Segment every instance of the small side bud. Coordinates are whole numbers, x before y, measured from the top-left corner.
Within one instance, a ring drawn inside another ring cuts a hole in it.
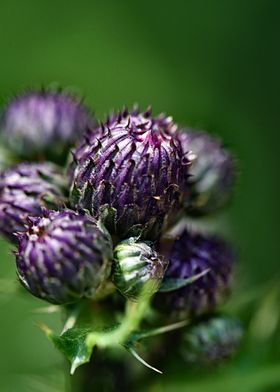
[[[163,278],[167,265],[167,261],[155,251],[151,242],[139,242],[134,238],[130,238],[130,239],[123,241],[117,245],[114,251],[114,263],[112,280],[120,292],[127,298],[131,300],[135,300],[144,295],[150,296],[157,291]]]
[[[216,316],[204,321],[202,321],[192,326],[183,334],[182,341],[182,355],[187,362],[192,364],[206,367],[215,366],[232,357],[236,351],[240,344],[243,333],[243,331],[239,321],[227,316]]]
[[[45,156],[50,160],[54,160],[56,162],[63,163],[68,154],[69,147],[73,145],[81,135],[85,132],[87,128],[95,125],[95,122],[87,108],[81,103],[80,99],[60,90],[44,89],[40,90],[34,90],[26,92],[16,97],[7,104],[0,118],[0,127],[3,140],[13,152],[21,158],[32,160],[36,160]]]
[[[236,178],[236,164],[230,152],[223,148],[221,141],[205,132],[199,131],[188,130],[180,135],[184,151],[188,157],[192,164],[189,170],[190,177],[189,178],[190,190],[185,201],[185,210],[188,215],[199,216],[218,211],[228,202],[232,194]]]
[[[165,279],[189,279],[199,275],[200,277],[194,280],[191,284],[173,291],[164,293],[158,293],[155,298],[155,305],[164,312],[173,313],[180,317],[195,316],[203,315],[214,311],[218,306],[224,302],[230,292],[235,253],[229,244],[219,237],[211,235],[205,235],[187,230],[183,230],[170,244],[170,249],[166,250],[162,249],[162,252],[169,261],[169,265],[166,271]]]

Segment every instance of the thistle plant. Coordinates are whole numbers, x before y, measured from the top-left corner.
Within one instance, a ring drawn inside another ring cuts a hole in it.
[[[216,313],[230,295],[235,256],[232,246],[223,239],[220,233],[212,234],[192,229],[191,218],[209,214],[222,208],[229,200],[236,175],[234,161],[229,151],[224,150],[220,142],[205,132],[184,129],[177,125],[170,116],[162,114],[153,116],[150,108],[143,112],[136,107],[115,112],[97,125],[80,101],[60,91],[36,90],[18,96],[7,104],[2,113],[0,135],[3,151],[0,170],[0,234],[14,244],[15,261],[18,280],[29,293],[61,310],[65,320],[61,333],[56,333],[44,324],[42,329],[54,344],[71,362],[71,375],[80,366],[91,361],[92,349],[112,351],[124,347],[145,366],[159,372],[137,353],[136,343],[150,336],[160,335],[177,329],[184,359],[193,363],[215,364],[232,355],[237,348],[242,334],[238,323]],[[183,221],[186,228],[178,231]],[[164,335],[163,342],[169,337]]]

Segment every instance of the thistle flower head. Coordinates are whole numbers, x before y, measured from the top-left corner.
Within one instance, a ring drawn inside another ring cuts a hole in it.
[[[140,114],[137,109],[131,113],[125,110],[117,115],[109,117],[106,124],[86,135],[84,141],[74,154],[75,164],[74,179],[72,189],[72,203],[90,211],[94,216],[98,216],[105,209],[109,212],[106,224],[110,232],[115,233],[124,238],[138,235],[140,230],[143,237],[155,238],[166,227],[178,209],[180,203],[187,189],[188,165],[188,159],[183,153],[182,147],[177,132],[177,128],[171,118],[162,116],[152,118],[149,111]]]
[[[179,279],[188,279],[201,273],[206,272],[202,276],[187,286],[180,288],[169,293],[163,293],[158,295],[158,303],[167,309],[187,315],[197,316],[214,310],[225,298],[229,291],[234,257],[232,249],[222,240],[216,237],[187,232],[185,229],[180,236],[174,241],[166,256],[169,261],[169,265],[164,278]]]
[[[3,171],[0,175],[0,234],[13,241],[16,239],[14,233],[24,231],[27,217],[39,215],[43,207],[50,204],[54,206],[64,204],[64,187],[65,185],[61,169],[55,165],[50,163],[23,163]]]
[[[92,123],[93,121],[89,114],[88,110],[74,97],[61,91],[49,90],[34,90],[23,94],[10,101],[1,116],[0,128],[4,142],[8,144],[11,149],[21,157],[28,159],[34,158],[40,158],[45,154],[50,157],[61,162],[67,152],[67,150]]]
[[[219,140],[205,132],[199,131],[188,130],[180,135],[184,151],[192,152],[194,160],[190,169],[190,191],[186,199],[186,210],[189,215],[202,215],[216,211],[225,205],[231,196],[236,177],[236,166],[233,158],[229,152],[223,148],[222,144]]]
[[[138,242],[137,239],[131,238],[118,244],[114,251],[114,266],[112,280],[121,293],[126,297],[133,300],[137,300],[140,296],[147,295],[151,295],[157,291],[164,275],[165,270],[167,266],[167,261],[155,251],[152,242]]]
[[[182,352],[186,361],[193,364],[207,367],[219,364],[225,360],[230,358],[236,351],[240,344],[243,332],[239,321],[227,316],[214,316],[207,320],[201,321],[187,329],[187,331],[183,334],[182,345]]]
[[[62,304],[74,302],[83,297],[94,297],[110,273],[111,241],[108,233],[98,226],[93,218],[85,215],[80,215],[72,210],[54,211],[45,210],[43,216],[30,218],[27,231],[19,235],[19,245],[16,257],[18,277],[25,288],[35,296],[56,304]]]

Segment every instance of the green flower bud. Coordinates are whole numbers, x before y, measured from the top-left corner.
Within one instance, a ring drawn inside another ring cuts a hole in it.
[[[114,264],[112,280],[120,292],[127,298],[131,300],[136,300],[141,296],[151,296],[157,291],[163,278],[167,265],[166,259],[154,250],[152,242],[137,242],[137,238],[133,238],[123,241],[117,245],[114,251]]]
[[[243,333],[241,326],[239,321],[227,316],[221,315],[223,316],[215,316],[206,320],[198,322],[189,328],[183,336],[182,349],[183,355],[186,361],[193,364],[207,367],[219,364],[233,355],[239,346]]]

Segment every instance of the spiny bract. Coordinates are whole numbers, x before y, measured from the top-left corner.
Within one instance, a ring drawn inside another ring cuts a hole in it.
[[[129,299],[136,300],[146,295],[150,296],[157,291],[164,276],[167,265],[167,260],[157,252],[155,250],[152,242],[144,241],[139,241],[135,237],[121,242],[115,247],[114,256],[113,281],[116,286],[123,295]]]
[[[84,297],[94,297],[110,273],[112,255],[111,240],[109,234],[98,226],[92,217],[80,214],[66,209],[62,211],[45,211],[41,217],[30,218],[27,231],[19,235],[19,244],[16,256],[17,270],[19,278],[24,287],[34,295],[55,304],[62,304],[74,302]]]
[[[189,161],[187,155],[183,151],[178,135],[177,128],[170,117],[160,116],[153,118],[149,111],[140,114],[137,109],[130,113],[126,110],[109,117],[107,122],[86,135],[83,142],[74,153],[74,177],[72,189],[72,204],[88,210],[94,216],[107,215],[105,222],[110,232],[124,238],[141,234],[143,238],[147,237],[151,239],[157,238],[162,230],[167,227],[177,212],[188,188],[187,182]]]
[[[42,208],[50,205],[54,208],[63,204],[65,201],[64,193],[66,185],[61,168],[51,163],[46,162],[42,163],[22,163],[4,171],[0,175],[0,233],[14,242],[16,238],[14,233],[24,231],[28,217],[40,215]]]

